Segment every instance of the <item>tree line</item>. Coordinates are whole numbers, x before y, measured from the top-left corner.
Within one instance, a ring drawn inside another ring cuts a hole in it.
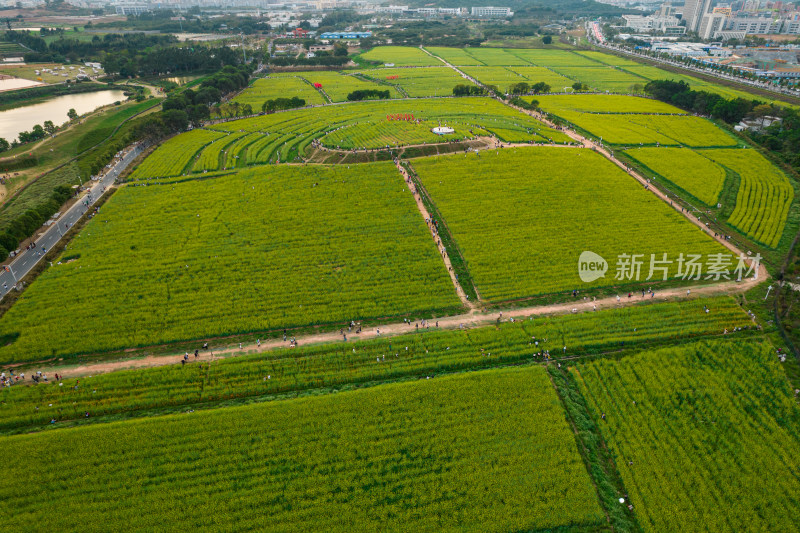
[[[739,97],[727,99],[718,94],[705,91],[696,91],[691,89],[688,83],[684,81],[662,80],[654,80],[645,85],[644,91],[655,98],[696,114],[704,115],[719,119],[731,124],[738,123],[763,102],[758,100],[747,100]]]

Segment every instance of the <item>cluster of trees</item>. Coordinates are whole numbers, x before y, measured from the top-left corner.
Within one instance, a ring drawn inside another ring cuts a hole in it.
[[[512,96],[508,99],[511,104],[521,108],[533,111],[538,109],[539,105],[539,100],[533,100],[530,102],[528,102],[518,96]]]
[[[23,131],[19,133],[19,143],[23,144],[30,142],[37,141],[55,133],[58,129],[51,120],[47,120],[41,125],[35,125],[30,132]],[[70,113],[69,116],[71,120],[78,116],[74,109],[70,109]],[[3,142],[0,142],[0,147],[2,147]],[[0,139],[0,140],[4,141],[4,139]]]
[[[176,94],[169,95],[162,105],[162,112],[150,117],[141,124],[138,133],[145,138],[160,138],[186,129],[189,124],[197,125],[210,117],[209,106],[221,102],[223,95],[231,93],[242,89],[248,85],[252,67],[248,65],[227,65],[218,72],[204,80],[196,91],[190,88]]]
[[[367,89],[369,90],[357,90],[352,92],[348,94],[347,99],[349,101],[359,101],[367,99],[389,99],[391,95],[389,90]]]
[[[306,101],[303,99],[295,96],[291,98],[279,98],[267,100],[262,104],[262,111],[268,113],[281,110],[298,108],[306,106]]]
[[[115,53],[109,54],[103,59],[102,64],[107,74],[125,77],[131,77],[140,75],[153,76],[170,73],[209,72],[220,69],[226,65],[237,65],[243,63],[242,54],[226,46],[214,48],[196,47],[157,47],[147,50],[126,50]]]
[[[319,56],[308,58],[304,56],[298,57],[291,57],[287,56],[273,57],[268,58],[268,63],[273,66],[342,66],[348,63],[351,59],[347,56],[326,55],[328,56]]]
[[[167,45],[177,42],[176,37],[169,35],[130,33],[122,34],[112,33],[101,36],[96,35],[90,40],[81,40],[63,36],[48,43],[41,37],[31,32],[11,31],[6,31],[4,40],[21,44],[31,51],[23,55],[26,61],[43,62],[50,61],[55,62],[76,61],[81,59],[96,58],[102,57],[109,53],[124,51],[132,53],[151,47],[161,45]],[[47,29],[43,29],[43,35],[47,33]]]
[[[683,81],[677,82],[670,80],[655,80],[648,83],[644,88],[645,92],[657,99],[697,114],[711,116],[729,123],[738,123],[763,102],[756,100],[746,100],[742,98],[727,99],[717,94],[704,91],[697,91],[691,90],[689,84]]]
[[[459,84],[453,87],[453,96],[482,96],[487,93],[486,89],[475,85]]]
[[[69,187],[61,185],[55,188],[50,198],[46,200],[35,208],[30,209],[10,222],[0,234],[0,261],[5,260],[11,251],[15,250],[21,242],[40,228],[43,223],[53,216],[72,195],[72,191]]]
[[[528,94],[530,93],[537,94],[549,92],[551,87],[544,82],[538,82],[532,85],[525,82],[520,82],[509,87],[508,93],[514,95]]]
[[[800,170],[800,113],[795,108],[774,106],[766,104],[761,104],[753,108],[748,117],[757,122],[761,119],[762,125],[766,125],[766,117],[775,117],[781,119],[773,122],[769,126],[751,134],[752,139],[775,153],[784,161],[796,170]]]

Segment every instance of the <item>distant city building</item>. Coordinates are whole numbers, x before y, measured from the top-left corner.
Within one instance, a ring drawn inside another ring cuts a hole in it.
[[[648,16],[634,15],[623,15],[623,18],[626,22],[626,26],[639,32],[651,32],[655,31],[662,32],[669,34],[681,34],[685,33],[686,28],[680,25],[680,21],[677,17],[671,16],[664,16],[652,15]]]
[[[117,15],[122,15],[126,16],[131,15],[140,15],[143,13],[149,12],[153,10],[154,6],[150,4],[140,3],[119,3],[114,6]]]
[[[485,6],[481,7],[471,7],[471,15],[474,17],[509,17],[514,15],[510,8],[506,7],[498,7]]]
[[[698,33],[701,39],[711,39],[718,32],[724,29],[729,18],[728,14],[713,12],[704,16],[698,29]]]
[[[365,32],[325,32],[319,35],[319,39],[331,39],[335,40],[344,39],[361,39],[368,38],[372,37],[372,32],[367,31]]]
[[[682,15],[684,20],[686,21],[686,27],[688,32],[696,32],[699,30],[703,17],[710,11],[712,0],[686,0],[684,6]]]

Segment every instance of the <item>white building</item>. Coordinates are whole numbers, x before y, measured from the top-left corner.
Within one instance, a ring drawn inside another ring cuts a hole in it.
[[[730,24],[728,30],[741,32],[742,30],[747,34],[776,34],[780,32],[783,25],[783,21],[779,19],[775,19],[764,17],[735,17],[730,20]]]
[[[115,5],[115,10],[117,15],[139,15],[146,12],[152,11],[154,8],[152,5],[143,3],[121,2]]]
[[[498,7],[485,6],[481,7],[471,7],[471,15],[474,17],[509,17],[514,15],[510,8],[506,7]]]
[[[723,13],[709,13],[704,16],[698,29],[698,33],[701,39],[710,39],[715,36],[717,32],[724,30],[729,17]]]
[[[712,0],[686,0],[683,9],[683,18],[686,22],[687,31],[694,32],[699,30],[703,17],[710,11]]]
[[[622,15],[626,22],[626,26],[638,32],[649,32],[656,31],[668,33],[673,28],[681,28],[679,33],[685,33],[685,28],[679,26],[680,21],[677,17],[667,16],[669,17],[650,15],[651,16],[631,15]]]

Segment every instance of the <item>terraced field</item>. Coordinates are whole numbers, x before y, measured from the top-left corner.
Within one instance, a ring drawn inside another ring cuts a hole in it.
[[[680,253],[707,254],[721,253],[725,250],[675,211],[638,185],[620,169],[596,153],[582,149],[552,148],[519,148],[462,157],[440,157],[414,161],[413,165],[460,248],[479,292],[486,301],[502,301],[588,287],[622,286],[635,280],[636,276],[617,278],[617,258],[623,254],[642,254],[644,265],[639,279],[644,283],[649,274],[651,254],[661,259],[664,253],[674,261],[666,265],[668,278],[676,278],[678,271],[677,257]],[[582,251],[593,251],[608,261],[609,269],[606,275],[590,283],[583,283],[578,276],[578,259]],[[656,281],[664,278],[664,271],[653,271]]]
[[[413,106],[404,101],[371,101],[276,113],[214,125],[207,130],[195,130],[210,135],[212,140],[223,136],[216,133],[237,134],[230,141],[238,141],[245,134],[260,134],[263,138],[255,140],[252,135],[246,147],[241,147],[235,166],[273,162],[300,160],[313,140],[318,139],[325,147],[345,149],[371,149],[468,139],[483,136],[495,135],[506,142],[570,143],[569,137],[529,116],[518,112],[490,98],[447,98],[414,101]],[[179,146],[183,158],[198,158],[193,169],[202,171],[234,166],[227,159],[224,166],[220,153],[228,148],[226,140],[211,144],[194,156],[205,145],[193,140],[181,146],[180,136],[168,142],[168,147],[157,150],[155,156],[158,161],[174,159],[172,150]],[[154,163],[140,167],[130,178],[135,181],[166,177],[170,168],[164,168]],[[431,129],[439,124],[455,128],[455,134],[442,136],[434,134]],[[393,114],[406,114],[414,112],[415,121],[391,120]],[[174,164],[171,168],[175,175],[183,173],[184,166]]]
[[[794,196],[794,189],[786,176],[755,150],[716,150],[712,151],[701,151],[702,155],[736,173],[741,178],[736,200],[736,207],[727,222],[756,241],[773,248],[780,242]]]
[[[109,350],[205,337],[379,317],[417,315],[460,309],[460,303],[424,223],[399,174],[390,162],[352,167],[266,167],[213,178],[149,187],[128,186],[116,193],[65,252],[61,264],[47,270],[0,320],[0,331],[20,334],[16,341],[0,348],[0,361],[7,362]]]
[[[178,135],[164,142],[156,151],[151,154],[140,164],[132,175],[132,179],[155,178],[182,174],[191,163],[197,153],[206,146],[223,137],[226,133],[205,129],[197,129]]]
[[[644,165],[653,172],[660,175],[695,197],[708,206],[715,206],[722,191],[726,176],[724,168],[714,163],[707,158],[692,150],[684,148],[679,148],[659,147],[661,148],[639,148],[626,151],[627,155]]]

